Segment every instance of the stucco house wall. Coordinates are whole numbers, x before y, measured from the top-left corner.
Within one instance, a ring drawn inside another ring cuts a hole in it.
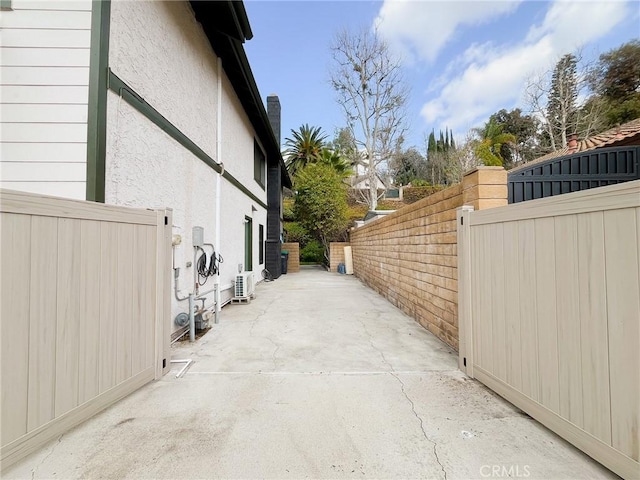
[[[219,83],[217,58],[188,3],[184,2],[112,2],[109,65],[112,71],[215,161],[224,163],[224,167],[266,205],[266,190],[254,180],[254,141],[256,134],[224,70]],[[114,91],[109,91],[107,113],[107,141],[105,199],[107,203],[144,207],[168,206],[173,209],[174,234],[179,234],[183,242],[175,247],[175,267],[179,267],[178,290],[185,294],[192,289],[194,272],[192,242],[192,229],[195,225],[204,227],[205,242],[215,244],[216,208],[216,172],[124,101]],[[222,257],[220,284],[222,302],[226,303],[233,296],[232,283],[238,271],[238,264],[244,264],[245,246],[245,216],[253,219],[253,269],[256,281],[260,279],[258,235],[260,225],[266,226],[266,209],[222,178],[220,200],[220,244],[215,247]],[[221,103],[222,132],[221,159],[216,158],[218,84],[222,84]],[[174,297],[172,301],[172,315],[187,311],[187,301],[178,302]],[[214,278],[209,278],[202,291],[213,288]],[[207,299],[213,301],[213,293]]]
[[[43,194],[85,199],[86,182],[87,120],[92,4],[90,0],[36,2],[29,0],[12,0],[10,10],[3,10],[0,15],[0,187]]]
[[[241,192],[228,183],[223,183],[222,190],[223,205],[227,203],[233,204],[235,208],[222,208],[221,213],[221,243],[223,247],[221,253],[224,258],[224,262],[221,266],[221,285],[222,303],[227,302],[233,296],[232,283],[238,272],[239,264],[246,268],[244,257],[245,227],[244,221],[246,216],[252,219],[252,258],[254,282],[262,281],[261,272],[264,267],[264,259],[262,264],[259,263],[259,224],[263,226],[266,233],[266,210],[259,206]]]
[[[217,58],[187,2],[179,1],[111,1],[111,10],[109,49],[109,68],[130,86],[151,105],[209,155],[215,159],[216,141]]]
[[[260,280],[266,254],[260,263],[260,226],[267,240],[267,206],[279,211],[280,184],[290,180],[279,168],[282,162],[270,122],[279,120],[279,100],[276,118],[267,117],[241,43],[252,37],[242,2],[128,1],[50,0],[46,3],[30,0],[13,0],[11,10],[0,15],[2,84],[1,187],[142,208],[171,208],[173,212],[173,233],[182,239],[175,247],[174,266],[179,272],[173,283],[182,297],[193,289],[195,267],[191,228],[204,227],[205,242],[213,244],[224,259],[220,279],[223,304],[230,300],[239,264],[245,268],[245,216],[252,219],[252,264],[255,282]],[[264,186],[255,180],[254,152],[257,144],[265,155]],[[172,298],[172,316],[188,310],[187,302]],[[277,182],[268,183],[266,172],[278,168]],[[210,277],[202,291],[212,288],[216,280]],[[279,194],[268,202],[267,188]]]

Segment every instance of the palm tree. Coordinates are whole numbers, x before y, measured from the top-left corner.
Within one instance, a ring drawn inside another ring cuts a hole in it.
[[[322,149],[320,161],[325,164],[331,166],[341,177],[346,178],[352,174],[352,166],[348,160],[342,155],[340,151],[331,149],[326,147]]]
[[[483,128],[475,129],[475,133],[481,138],[476,143],[474,150],[476,154],[482,161],[484,165],[493,166],[502,166],[504,160],[501,151],[504,146],[512,145],[516,143],[516,139],[515,135],[507,133],[503,133],[503,127],[492,119],[485,124]]]
[[[307,164],[316,162],[322,158],[322,151],[324,147],[327,136],[323,134],[320,127],[311,127],[307,124],[300,126],[298,131],[292,130],[292,137],[285,139],[285,154],[287,168],[291,176],[295,176],[297,172],[304,168]]]

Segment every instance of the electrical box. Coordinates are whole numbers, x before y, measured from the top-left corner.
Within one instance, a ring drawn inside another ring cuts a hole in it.
[[[193,229],[192,237],[193,241],[193,246],[196,247],[202,247],[204,243],[204,228],[199,226],[194,226]]]

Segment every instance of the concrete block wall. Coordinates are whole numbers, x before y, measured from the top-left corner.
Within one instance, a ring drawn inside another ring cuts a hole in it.
[[[466,204],[478,209],[507,205],[507,172],[501,167],[480,167],[464,175],[463,182],[436,193],[387,216],[351,231],[350,242],[353,250],[354,272],[356,276],[453,348],[458,350],[458,314],[457,249],[456,210]],[[332,249],[332,271],[334,266]]]
[[[288,273],[295,273],[300,271],[300,252],[299,243],[295,242],[296,243],[283,243],[281,249],[283,251],[289,251],[287,266]]]
[[[344,252],[344,247],[350,246],[351,244],[347,242],[330,242],[330,272],[337,272],[339,262],[340,263],[344,263],[345,259]]]

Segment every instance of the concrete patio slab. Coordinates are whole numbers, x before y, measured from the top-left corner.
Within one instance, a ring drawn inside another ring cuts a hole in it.
[[[41,449],[2,474],[4,478],[472,478],[612,478],[616,476],[457,369],[457,354],[357,279],[312,268],[303,268],[300,273],[285,275],[275,282],[258,285],[255,299],[250,304],[225,306],[220,322],[194,344],[180,343],[174,347],[173,358],[196,361],[181,379],[174,378],[181,365],[163,379],[145,387]]]

